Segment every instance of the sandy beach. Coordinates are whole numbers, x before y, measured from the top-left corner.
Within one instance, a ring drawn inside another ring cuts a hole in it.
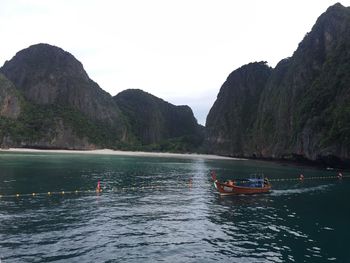
[[[60,150],[52,149],[54,150],[40,149],[18,148],[10,148],[8,149],[0,149],[0,152],[16,152],[21,153],[19,152],[28,153],[55,153],[66,154],[64,153],[71,154],[83,154],[106,155],[130,156],[147,157],[153,157],[176,158],[200,159],[224,160],[243,160],[245,159],[234,158],[215,155],[199,154],[187,154],[171,153],[149,152],[143,152],[125,151],[113,150],[109,149],[87,150]]]

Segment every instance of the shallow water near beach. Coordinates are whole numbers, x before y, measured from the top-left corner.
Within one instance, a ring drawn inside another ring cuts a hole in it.
[[[297,178],[301,172],[307,177],[336,175],[337,171],[332,171],[273,163],[238,160],[220,160],[130,157],[98,155],[11,153],[0,153],[0,241],[0,258],[2,263],[15,262],[307,262],[350,262],[350,255],[346,248],[350,241],[350,179],[328,179],[273,182],[273,190],[270,194],[251,196],[221,197],[217,194],[208,172],[215,169],[219,179],[224,180],[233,177],[242,178],[256,172],[262,172],[271,179],[282,178]],[[99,179],[103,188],[102,194],[94,191]]]

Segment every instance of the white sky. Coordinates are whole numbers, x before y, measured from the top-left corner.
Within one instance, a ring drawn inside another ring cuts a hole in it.
[[[310,31],[316,20],[329,6],[338,2],[329,0],[145,0],[0,0],[0,66],[15,55],[20,50],[37,43],[47,43],[58,46],[71,53],[80,61],[91,78],[113,96],[126,89],[135,88],[141,89],[176,105],[189,105],[200,123],[205,125],[205,120],[221,86],[230,72],[247,63],[262,60],[267,61],[273,68],[281,59],[291,56],[306,33]],[[343,6],[350,6],[350,0],[341,0]]]

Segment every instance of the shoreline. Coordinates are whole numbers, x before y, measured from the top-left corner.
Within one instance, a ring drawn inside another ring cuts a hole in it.
[[[156,152],[132,151],[127,151],[107,149],[83,150],[52,149],[21,148],[0,148],[0,153],[25,153],[60,154],[95,155],[107,155],[116,156],[139,157],[151,157],[166,158],[189,159],[217,160],[229,160],[234,161],[241,160],[246,161],[248,160],[277,163],[281,165],[287,165],[300,166],[311,167],[321,169],[338,170],[349,170],[350,165],[344,164],[333,165],[315,161],[309,160],[303,160],[303,161],[283,159],[259,158],[246,158],[222,156],[211,154],[185,153]]]
[[[221,160],[248,160],[243,158],[237,158],[206,154],[178,153],[171,153],[153,152],[131,151],[126,151],[106,149],[88,150],[78,150],[50,149],[44,149],[22,148],[9,148],[7,149],[0,149],[0,153],[49,153],[70,154],[74,154],[97,155],[106,155],[121,156],[144,157],[151,157],[172,158],[195,159]]]

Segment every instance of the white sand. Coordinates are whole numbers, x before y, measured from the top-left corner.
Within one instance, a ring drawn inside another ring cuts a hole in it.
[[[13,152],[36,153],[57,153],[80,154],[85,154],[108,155],[130,156],[149,157],[154,157],[177,158],[201,159],[227,160],[245,160],[243,159],[226,157],[214,155],[200,154],[187,154],[169,153],[147,152],[120,151],[112,150],[108,149],[90,150],[55,150],[20,148],[10,148],[8,149],[0,149],[0,152]]]

